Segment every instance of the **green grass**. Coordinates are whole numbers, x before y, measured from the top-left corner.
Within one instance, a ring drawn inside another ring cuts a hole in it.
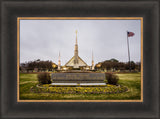
[[[40,91],[32,91],[33,88],[38,90],[39,89],[35,88],[38,83],[37,76],[37,74],[20,74],[20,100],[66,100],[64,99],[69,100],[140,100],[141,94],[141,77],[140,73],[126,73],[122,74],[116,74],[118,75],[120,79],[118,83],[123,86],[125,86],[129,89],[128,90],[127,92],[112,94],[75,94],[57,94],[48,92]],[[71,88],[75,88],[77,87],[73,87]],[[105,87],[100,87],[103,88]]]

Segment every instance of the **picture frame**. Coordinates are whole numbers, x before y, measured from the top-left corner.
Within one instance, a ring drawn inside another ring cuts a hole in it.
[[[159,52],[159,40],[158,38],[159,34],[158,30],[159,26],[158,1],[138,1],[134,0],[130,1],[96,1],[75,1],[71,0],[67,1],[59,0],[61,1],[49,1],[51,0],[43,1],[27,1],[23,0],[21,1],[1,1],[2,6],[1,11],[2,9],[1,19],[2,17],[1,28],[1,32],[2,36],[1,43],[1,118],[155,118],[159,119]],[[143,102],[17,102],[17,47],[17,17],[45,17],[43,16],[50,17],[116,17],[143,17],[143,56],[143,80],[144,78],[143,87]]]

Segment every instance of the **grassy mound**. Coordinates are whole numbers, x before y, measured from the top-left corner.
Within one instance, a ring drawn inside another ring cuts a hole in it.
[[[45,88],[46,86],[46,89],[44,89],[36,87],[38,85],[37,74],[24,74],[20,73],[19,92],[20,100],[140,100],[141,98],[141,74],[139,73],[129,73],[115,74],[118,75],[120,80],[119,80],[118,84],[120,84],[120,85],[128,88],[128,91],[123,92],[119,93],[114,93],[108,94],[110,93],[92,94],[87,93],[79,94],[80,93],[72,94],[65,94],[51,93],[47,93],[47,91],[49,92],[53,91],[52,88],[55,90],[56,89],[58,89],[58,87],[52,87],[48,88],[47,89],[47,85],[44,85]],[[101,87],[101,89],[97,89],[98,91],[106,87]],[[107,89],[104,90],[110,89],[108,89],[110,85],[108,85]],[[97,87],[92,87],[95,88]],[[40,91],[42,90],[43,92]],[[85,88],[84,86],[83,88]],[[49,87],[49,84],[48,86]],[[44,90],[46,91],[43,91]],[[38,93],[35,93],[36,92]],[[44,92],[46,93],[43,93]]]

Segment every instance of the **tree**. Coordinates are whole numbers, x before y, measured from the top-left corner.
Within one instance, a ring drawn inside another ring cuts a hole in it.
[[[53,66],[53,62],[48,60],[46,61],[41,61],[39,58],[38,60],[32,61],[30,61],[26,63],[22,63],[21,66],[22,66],[21,68],[22,70],[22,67],[24,68],[28,71],[31,70],[32,71],[36,68],[38,68],[38,71],[43,71],[50,70],[50,72],[53,68],[52,64]],[[55,62],[54,64],[56,65]]]
[[[135,65],[134,61],[129,62],[131,63],[128,62],[126,65],[126,70],[129,70],[131,66],[131,70],[135,70]]]
[[[135,69],[139,71],[141,71],[141,62],[136,62],[135,65]]]

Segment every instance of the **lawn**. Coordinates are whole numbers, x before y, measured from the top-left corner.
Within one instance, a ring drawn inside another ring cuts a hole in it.
[[[119,80],[118,84],[120,84],[120,85],[128,88],[128,91],[120,93],[110,94],[83,94],[79,93],[73,94],[59,94],[47,92],[36,92],[32,91],[33,87],[37,87],[36,86],[38,83],[37,78],[37,74],[20,74],[20,84],[19,82],[20,88],[20,100],[140,100],[141,96],[141,74],[139,73],[126,73],[122,74],[116,74],[118,75],[120,80]],[[75,88],[77,87],[72,87]],[[65,86],[64,88],[66,88]]]

